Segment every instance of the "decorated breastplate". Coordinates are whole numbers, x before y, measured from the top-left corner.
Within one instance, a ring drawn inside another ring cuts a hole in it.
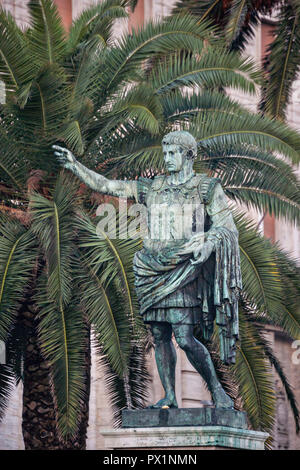
[[[173,185],[169,183],[166,176],[156,177],[153,181],[151,186],[147,192],[145,203],[147,207],[148,217],[148,234],[147,239],[159,243],[159,247],[170,246],[181,242],[190,239],[193,234],[197,233],[204,232],[204,227],[205,211],[203,202],[200,197],[199,190],[199,183],[202,175],[195,175],[191,179],[180,185]],[[145,240],[145,245],[147,245],[147,240]]]

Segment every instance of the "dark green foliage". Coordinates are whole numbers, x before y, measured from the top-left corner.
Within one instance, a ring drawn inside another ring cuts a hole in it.
[[[264,67],[266,72],[264,82],[261,104],[262,111],[275,118],[285,120],[287,107],[291,100],[292,86],[297,77],[299,71],[300,47],[299,19],[300,9],[298,0],[231,0],[227,1],[221,0],[178,0],[172,12],[178,14],[190,13],[197,17],[199,22],[210,20],[218,26],[217,33],[219,37],[223,37],[230,50],[244,50],[246,45],[254,35],[255,28],[261,21],[262,15],[274,16],[274,36],[266,54]]]

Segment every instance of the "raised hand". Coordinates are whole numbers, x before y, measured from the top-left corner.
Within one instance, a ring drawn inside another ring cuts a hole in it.
[[[64,167],[71,170],[74,168],[74,163],[75,165],[76,160],[72,152],[65,148],[57,145],[53,145],[52,147],[55,151],[54,154],[57,158],[59,163]]]

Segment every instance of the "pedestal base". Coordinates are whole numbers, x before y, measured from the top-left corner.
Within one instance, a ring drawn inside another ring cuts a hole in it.
[[[191,449],[196,450],[209,449],[234,449],[263,450],[265,440],[269,437],[267,433],[224,426],[181,426],[179,427],[168,427],[136,428],[118,429],[102,431],[105,439],[105,448],[117,450],[125,449],[130,450],[156,450],[160,449],[167,450],[182,450]]]
[[[246,412],[229,409],[223,409],[212,407],[204,407],[202,408],[191,408],[149,409],[127,410],[123,410],[122,415],[122,428],[166,427],[197,426],[226,426],[241,429],[248,429]]]

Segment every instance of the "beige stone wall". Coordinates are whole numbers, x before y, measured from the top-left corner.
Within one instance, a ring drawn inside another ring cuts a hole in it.
[[[4,8],[11,13],[11,14],[16,20],[19,26],[24,26],[25,28],[28,23],[28,18],[27,5],[29,0],[0,0],[0,3],[3,7]]]
[[[9,403],[9,405],[4,418],[0,424],[0,450],[20,450],[24,449],[24,445],[22,435],[22,392],[22,386],[21,384],[14,390]]]

